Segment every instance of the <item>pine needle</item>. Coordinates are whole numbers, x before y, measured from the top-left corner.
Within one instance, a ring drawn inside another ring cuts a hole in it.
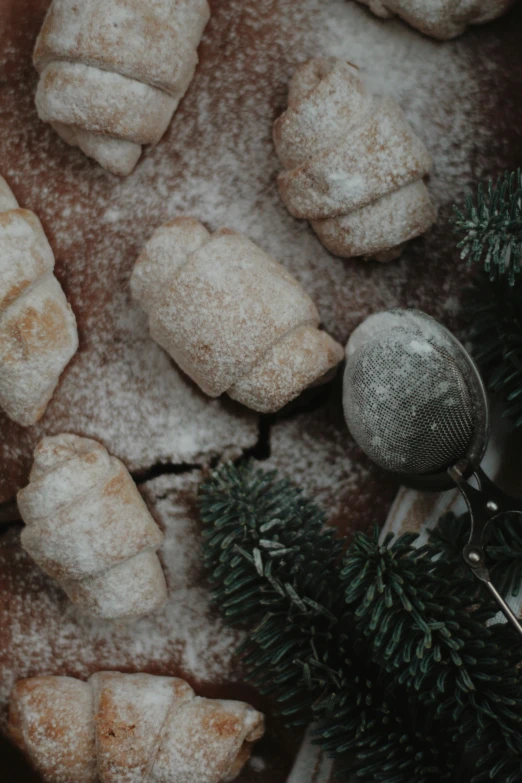
[[[522,255],[522,178],[520,168],[517,172],[503,174],[494,185],[492,180],[478,186],[476,197],[468,195],[463,210],[454,205],[454,216],[452,222],[456,234],[461,237],[457,246],[461,252],[461,258],[470,264],[481,263],[492,280],[506,275],[511,286],[520,272]]]
[[[488,388],[502,397],[504,405],[504,416],[512,421],[515,427],[522,426],[522,277],[518,277],[511,286],[505,278],[490,280],[486,274],[481,272],[474,281],[465,301],[465,314],[471,325],[471,338],[473,345],[473,354],[481,369]]]

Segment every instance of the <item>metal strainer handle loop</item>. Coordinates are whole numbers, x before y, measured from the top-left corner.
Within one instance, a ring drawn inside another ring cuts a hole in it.
[[[519,620],[497,590],[491,581],[486,581],[485,583],[507,620],[513,626],[520,636],[522,636],[522,626]]]
[[[464,498],[469,510],[471,522],[471,529],[469,539],[463,551],[464,560],[477,578],[485,584],[508,621],[522,638],[522,624],[493,584],[491,580],[485,560],[484,537],[486,529],[490,522],[498,521],[505,513],[514,513],[519,514],[522,522],[522,501],[511,497],[498,488],[487,476],[480,467],[474,473],[480,489],[473,488],[464,477],[467,465],[463,462],[456,465],[448,471]]]

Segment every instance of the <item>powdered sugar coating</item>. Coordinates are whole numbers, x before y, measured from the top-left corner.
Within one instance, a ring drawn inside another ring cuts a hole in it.
[[[82,348],[67,370],[40,426],[26,432],[2,419],[0,449],[0,498],[7,499],[26,482],[34,447],[44,434],[69,431],[99,439],[134,472],[158,463],[204,463],[224,452],[237,454],[257,440],[256,419],[227,401],[209,401],[174,365],[148,335],[145,315],[130,300],[128,281],[133,264],[156,227],[179,214],[195,214],[213,230],[224,224],[244,233],[279,260],[298,279],[317,305],[327,331],[344,344],[353,328],[370,312],[398,305],[415,305],[454,325],[460,286],[468,275],[463,266],[453,262],[447,222],[451,205],[473,179],[515,163],[503,142],[492,143],[496,124],[484,120],[484,111],[501,122],[498,93],[493,87],[500,44],[486,26],[478,43],[475,33],[441,47],[398,21],[381,22],[357,4],[339,0],[279,0],[275,3],[227,0],[216,3],[199,51],[202,63],[162,143],[148,153],[129,180],[117,181],[64,145],[37,120],[33,100],[37,80],[30,59],[48,0],[6,0],[6,29],[1,68],[5,131],[0,138],[0,153],[17,196],[40,215],[57,256],[56,272],[76,312]],[[281,205],[275,181],[280,168],[271,141],[272,122],[285,108],[289,81],[299,63],[319,54],[357,63],[373,94],[389,94],[404,108],[407,118],[435,160],[428,188],[441,208],[438,223],[422,242],[409,244],[400,263],[385,267],[338,261],[321,246],[307,224],[294,220]],[[506,87],[518,77],[513,61],[503,83]]]
[[[396,14],[414,27],[426,34],[442,40],[450,39],[462,34],[469,25],[480,24],[490,21],[504,14],[513,4],[517,0],[358,0],[367,5],[373,13],[383,18],[390,18]]]
[[[72,604],[52,579],[46,577],[20,546],[20,532],[14,529],[0,538],[0,728],[5,726],[7,700],[16,680],[46,674],[74,676],[84,678],[99,670],[147,671],[156,674],[183,677],[204,694],[220,695],[226,692],[237,693],[237,683],[241,676],[234,653],[242,638],[241,634],[223,625],[218,615],[211,608],[209,590],[202,581],[202,561],[200,547],[200,533],[195,506],[195,494],[202,477],[198,470],[180,475],[163,476],[144,485],[144,495],[165,535],[164,542],[159,554],[168,586],[168,600],[162,609],[154,614],[129,623],[115,623],[87,617]]]
[[[400,257],[408,242],[424,233],[435,218],[436,213],[424,182],[417,180],[367,205],[342,216],[311,221],[313,228],[322,243],[333,253],[340,256],[357,251],[363,250],[366,258],[370,257],[380,261],[390,261]],[[349,248],[347,242],[349,236]]]
[[[54,783],[96,783],[96,772],[92,691],[88,684],[66,677],[42,677],[18,682],[12,695],[9,724],[9,736],[27,755],[32,764],[41,774],[44,780]]]
[[[164,729],[163,741],[160,745],[152,770],[151,780],[155,783],[169,783],[174,780],[184,783],[226,783],[235,779],[250,756],[252,744],[262,736],[264,729],[263,716],[244,702],[202,699],[197,697],[184,703],[179,710],[168,716]]]
[[[73,0],[53,0],[36,44],[33,61],[40,74],[36,103],[40,118],[52,125],[68,143],[78,146],[114,174],[127,175],[131,173],[141,153],[141,144],[156,144],[163,135],[193,76],[197,60],[196,49],[209,17],[208,0],[157,0],[148,7],[138,0],[86,0],[79,4]]]
[[[406,241],[425,232],[434,222],[436,215],[423,181],[431,169],[431,158],[421,141],[412,131],[398,105],[388,98],[375,98],[368,93],[355,66],[334,58],[315,58],[298,68],[289,86],[289,109],[274,123],[274,142],[279,158],[287,170],[280,174],[278,180],[281,197],[293,216],[309,219],[323,244],[333,252],[345,257],[358,256],[372,257],[382,261],[398,257]]]
[[[37,448],[29,485],[18,493],[18,507],[26,525],[21,535],[22,546],[46,573],[58,580],[73,602],[93,616],[111,619],[142,616],[158,609],[166,601],[166,584],[156,552],[164,539],[122,462],[108,454],[105,448],[95,441],[67,434],[43,439]]]
[[[15,421],[24,426],[32,425],[40,419],[58,383],[60,375],[78,348],[78,337],[75,317],[54,274],[54,256],[39,220],[33,212],[19,208],[15,198],[6,182],[0,176],[0,407]]]
[[[177,678],[157,677],[145,674],[123,675],[116,672],[100,672],[92,676],[89,681],[94,693],[96,745],[96,756],[99,778],[103,781],[112,781],[115,777],[122,783],[138,783],[149,780],[163,737],[165,725],[169,716],[180,710],[184,703],[194,698],[194,693],[186,682]]]
[[[136,263],[131,280],[133,294],[148,314],[151,335],[208,395],[217,396],[227,391],[231,397],[261,412],[276,412],[309,385],[316,382],[335,367],[342,359],[342,348],[327,335],[318,333],[319,315],[312,301],[294,278],[277,262],[244,236],[229,229],[220,229],[211,236],[197,220],[184,217],[173,220],[154,235]]]
[[[250,756],[251,745],[262,736],[264,729],[263,716],[246,703],[196,697],[188,683],[176,678],[155,677],[147,674],[123,674],[116,672],[101,672],[93,675],[87,684],[64,677],[39,677],[20,681],[15,687],[11,700],[9,730],[21,748],[27,752],[36,769],[41,772],[45,783],[65,783],[69,780],[81,783],[141,783],[146,780],[156,783],[224,783],[235,779]]]

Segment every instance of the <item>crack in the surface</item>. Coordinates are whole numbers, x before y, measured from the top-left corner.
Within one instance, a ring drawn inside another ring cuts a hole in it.
[[[234,462],[241,462],[251,458],[261,461],[269,459],[271,455],[271,429],[274,418],[273,416],[260,416],[258,423],[258,437],[255,444],[243,450],[242,454]]]
[[[331,395],[335,392],[336,382],[332,381],[324,385],[309,389],[276,414],[261,415],[258,420],[258,436],[256,442],[251,446],[244,449],[234,462],[242,462],[251,458],[261,462],[269,459],[272,455],[271,442],[272,429],[278,422],[295,418],[304,413],[310,413],[326,405]],[[158,461],[149,466],[129,473],[136,484],[141,485],[165,475],[181,475],[192,471],[215,467],[221,461],[223,454],[217,454],[206,465],[201,463],[179,463]],[[19,525],[22,521],[15,499],[0,504],[0,536],[14,525]]]
[[[339,394],[339,385],[342,381],[342,375],[341,380],[333,379],[327,383],[306,389],[301,395],[287,404],[284,408],[274,414],[261,415],[259,419],[257,442],[252,446],[245,449],[240,457],[234,462],[240,462],[250,458],[262,461],[268,460],[272,455],[271,435],[273,427],[280,422],[294,419],[303,414],[312,413],[326,406],[334,395]],[[215,464],[220,461],[217,457]]]
[[[0,505],[0,528],[3,532],[4,527],[7,527],[14,523],[18,523],[22,520],[17,506],[16,500],[12,500]]]
[[[136,485],[142,485],[162,476],[169,475],[180,475],[196,470],[214,469],[222,460],[223,454],[217,454],[205,464],[197,463],[180,463],[160,461],[142,469],[129,472]],[[255,443],[241,452],[234,462],[241,462],[251,458],[261,461],[270,458],[270,433],[273,416],[261,416],[259,420],[258,437]]]
[[[139,485],[144,484],[152,480],[165,475],[179,475],[203,468],[202,464],[161,462],[161,461],[140,470],[131,471],[130,474],[134,482]]]

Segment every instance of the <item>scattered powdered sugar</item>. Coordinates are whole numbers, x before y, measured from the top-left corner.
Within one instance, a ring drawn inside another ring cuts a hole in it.
[[[297,483],[308,497],[314,500],[322,508],[329,523],[336,526],[341,533],[349,535],[383,519],[396,492],[396,483],[375,471],[374,467],[351,438],[343,416],[340,401],[336,399],[324,408],[283,421],[273,428],[271,435],[272,455],[262,468],[276,468],[281,475]],[[340,395],[340,378],[335,396]]]
[[[468,25],[481,23],[494,19],[504,13],[512,5],[513,0],[457,0],[449,3],[445,0],[358,0],[371,8],[374,13],[384,18],[388,18],[396,14],[408,20],[408,22],[423,32],[441,39],[446,39],[462,34]]]
[[[416,306],[455,325],[461,285],[468,273],[450,257],[454,244],[447,227],[451,204],[476,177],[499,171],[510,159],[506,141],[498,141],[502,96],[494,83],[496,45],[474,33],[446,45],[427,39],[397,20],[383,22],[349,0],[215,0],[200,50],[200,67],[162,142],[147,151],[132,176],[120,181],[68,146],[38,120],[33,102],[37,79],[30,55],[49,0],[6,0],[0,71],[0,98],[3,110],[0,155],[2,171],[22,206],[33,209],[41,219],[57,259],[56,272],[77,317],[81,349],[66,372],[40,426],[25,431],[1,418],[0,496],[5,499],[26,482],[34,446],[43,434],[69,431],[99,439],[133,471],[164,462],[208,463],[213,456],[250,447],[257,438],[257,418],[227,400],[208,401],[149,337],[145,314],[131,301],[128,283],[134,262],[157,226],[184,213],[202,220],[212,231],[224,225],[243,233],[284,264],[310,294],[328,331],[343,342],[366,315],[398,305]],[[272,123],[286,108],[288,83],[298,63],[315,56],[335,56],[356,63],[373,93],[389,95],[397,101],[435,161],[428,189],[440,208],[437,225],[423,239],[408,246],[400,262],[385,265],[339,260],[322,247],[307,222],[292,219],[279,198],[276,179],[280,169],[272,143]],[[169,584],[169,598],[164,611],[125,627],[82,619],[60,590],[22,553],[15,530],[0,538],[0,703],[4,706],[15,679],[46,673],[85,677],[102,668],[185,676],[208,687],[232,688],[239,677],[232,655],[239,637],[224,626],[210,609],[208,592],[201,582],[197,526],[193,512],[194,488],[201,475],[197,472],[150,481],[144,488],[153,512],[167,533],[161,556]],[[373,469],[347,434],[340,405],[341,388],[338,382],[319,411],[278,418],[271,428],[271,462],[323,504],[329,518],[347,532],[382,520],[396,488]]]
[[[169,589],[167,603],[161,611],[137,621],[122,624],[92,620],[80,614],[51,579],[47,578],[20,548],[18,531],[13,530],[0,537],[0,628],[0,694],[1,720],[5,721],[5,706],[15,681],[26,676],[53,674],[83,677],[100,670],[143,671],[186,678],[204,696],[205,686],[237,682],[240,676],[234,654],[241,639],[240,634],[225,627],[210,606],[210,595],[202,580],[202,569],[199,528],[195,511],[195,491],[201,479],[199,470],[180,475],[163,476],[143,486],[144,493],[165,535],[165,542],[159,553]]]
[[[162,142],[147,152],[132,176],[120,181],[60,141],[52,129],[39,122],[33,103],[37,76],[30,61],[32,47],[47,5],[46,0],[22,0],[7,27],[1,63],[7,77],[1,87],[5,128],[0,144],[3,172],[20,202],[40,215],[57,258],[56,271],[77,316],[81,350],[68,368],[40,426],[28,431],[2,421],[1,465],[5,465],[0,493],[5,499],[26,480],[32,449],[42,434],[70,431],[98,438],[133,471],[160,462],[203,462],[230,449],[238,452],[256,440],[256,418],[229,401],[208,401],[148,336],[145,314],[130,299],[128,282],[134,262],[155,228],[178,214],[193,214],[213,230],[224,225],[243,232],[284,264],[313,298],[327,331],[344,343],[355,325],[371,312],[400,304],[414,304],[444,318],[453,317],[455,292],[466,273],[450,260],[447,224],[449,205],[484,168],[491,132],[482,115],[480,82],[467,40],[443,44],[427,39],[399,21],[381,22],[360,6],[346,0],[216,1],[199,52],[201,61],[193,81]],[[434,158],[434,171],[429,184],[431,194],[442,206],[437,226],[422,240],[409,246],[400,262],[384,266],[337,259],[322,247],[306,222],[292,219],[279,199],[275,177],[280,170],[271,139],[273,122],[286,106],[288,82],[298,63],[317,55],[344,58],[357,64],[373,92],[389,94],[402,105],[412,126]]]

